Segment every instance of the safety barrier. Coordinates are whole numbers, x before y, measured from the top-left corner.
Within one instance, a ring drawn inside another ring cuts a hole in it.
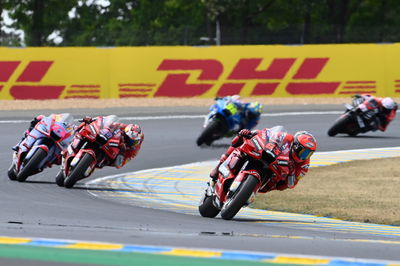
[[[342,97],[357,93],[371,93],[380,96],[400,96],[400,43],[390,44],[307,45],[301,46],[225,46],[203,47],[126,47],[104,48],[84,47],[64,48],[60,47],[48,48],[0,48],[0,99],[33,99],[106,98],[150,97],[197,97],[208,98],[233,94],[247,96],[292,97],[299,96]]]

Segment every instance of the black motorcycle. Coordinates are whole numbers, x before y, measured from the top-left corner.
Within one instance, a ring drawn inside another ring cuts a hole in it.
[[[369,131],[375,131],[377,127],[378,119],[379,112],[377,108],[372,109],[363,111],[363,110],[359,108],[360,100],[354,99],[352,104],[345,104],[346,110],[335,122],[332,126],[327,132],[329,136],[334,136],[340,133],[347,134],[351,136],[355,136],[361,133],[365,133]]]

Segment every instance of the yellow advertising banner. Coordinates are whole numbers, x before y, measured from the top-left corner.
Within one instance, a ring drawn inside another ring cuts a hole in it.
[[[268,46],[224,46],[202,47],[142,47],[86,48],[82,47],[66,48],[0,48],[0,99],[37,99],[98,98],[157,97],[199,97],[206,98],[236,94],[244,96],[294,97],[299,96],[342,97],[355,94],[370,93],[379,96],[400,96],[400,44],[390,44],[309,45],[295,46],[272,45]]]

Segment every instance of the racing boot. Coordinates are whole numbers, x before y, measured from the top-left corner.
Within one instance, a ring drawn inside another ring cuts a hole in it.
[[[217,182],[219,170],[220,165],[228,158],[229,154],[226,153],[222,155],[217,166],[211,171],[210,176],[211,179],[210,179],[209,183],[212,188],[214,188],[216,182]]]

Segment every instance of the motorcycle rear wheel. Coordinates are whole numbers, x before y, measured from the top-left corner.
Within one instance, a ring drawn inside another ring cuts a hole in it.
[[[76,182],[85,177],[84,174],[91,164],[94,159],[93,158],[90,154],[86,153],[84,155],[70,173],[70,175],[65,178],[64,181],[64,187],[67,188],[72,188],[75,184]]]
[[[199,212],[203,218],[204,217],[213,218],[217,216],[220,211],[217,207],[214,206],[212,196],[205,196],[204,200],[203,201],[199,206],[198,208]]]
[[[351,124],[353,119],[350,115],[346,115],[342,117],[341,117],[337,120],[336,121],[328,131],[327,134],[332,137],[338,134],[339,133],[346,133],[351,134],[349,133],[355,134],[353,133],[358,134],[353,131],[346,132],[347,127],[348,129],[349,124]]]
[[[236,191],[228,200],[224,205],[221,210],[221,217],[226,220],[231,220],[239,211],[246,203],[248,199],[249,199],[255,188],[258,183],[258,179],[252,175],[248,175],[246,179],[242,184]]]
[[[24,182],[29,176],[34,174],[37,169],[37,166],[45,159],[47,155],[46,151],[40,148],[37,148],[36,150],[29,160],[25,163],[23,168],[22,169],[17,175],[17,181],[22,182]]]
[[[209,146],[214,140],[213,135],[218,132],[219,127],[221,122],[219,120],[213,119],[207,126],[203,131],[198,138],[196,142],[198,146],[200,146],[204,143]]]

